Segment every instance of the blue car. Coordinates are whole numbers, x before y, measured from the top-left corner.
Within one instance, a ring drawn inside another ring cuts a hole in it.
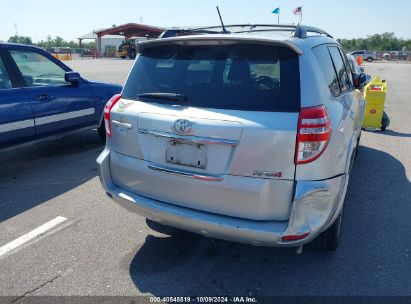
[[[120,92],[122,87],[117,85],[93,82],[86,80],[47,52],[37,47],[6,43],[0,43],[0,147],[4,147],[84,128],[98,128],[99,135],[104,139],[105,135],[103,116],[104,105],[112,96]]]

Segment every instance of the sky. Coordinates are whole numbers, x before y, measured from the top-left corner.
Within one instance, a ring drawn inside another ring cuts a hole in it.
[[[219,5],[225,24],[252,23],[277,23],[277,16],[271,12],[279,6],[281,11],[280,23],[299,23],[299,17],[293,14],[293,9],[299,6],[303,6],[303,24],[319,27],[325,30],[337,38],[364,38],[368,35],[385,32],[394,32],[399,37],[411,39],[411,0],[386,1],[376,0],[119,0],[115,1],[85,0],[54,1],[44,0],[21,0],[17,1],[5,0],[0,0],[0,40],[7,41],[9,37],[15,35],[16,29],[19,35],[32,37],[33,41],[45,40],[48,35],[61,37],[67,40],[71,40],[94,30],[132,22],[164,27],[179,26],[195,26],[218,25],[219,21],[215,6]]]

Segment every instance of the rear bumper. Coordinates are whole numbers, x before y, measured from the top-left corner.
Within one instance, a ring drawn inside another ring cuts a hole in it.
[[[107,147],[97,159],[99,169],[100,179],[105,190],[115,202],[130,211],[157,222],[210,237],[260,246],[293,247],[299,246],[309,242],[333,223],[342,206],[348,180],[348,176],[344,175],[324,181],[297,181],[290,217],[288,221],[262,221],[242,219],[195,210],[166,203],[141,196],[116,186],[112,181],[110,169],[110,151]],[[302,235],[309,232],[308,236],[302,240],[285,242],[281,238],[286,235]]]

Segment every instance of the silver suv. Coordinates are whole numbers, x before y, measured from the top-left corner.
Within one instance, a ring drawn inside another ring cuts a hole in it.
[[[373,62],[371,61],[377,60],[379,59],[376,52],[363,50],[359,50],[361,51],[355,51],[350,54],[356,58],[361,56],[362,58],[368,62]]]
[[[106,105],[104,115],[107,133],[106,147],[97,160],[104,189],[113,200],[128,209],[154,221],[211,237],[263,246],[299,247],[315,239],[318,246],[326,250],[335,250],[339,242],[343,205],[351,168],[359,141],[364,107],[363,95],[355,88],[362,85],[364,76],[352,73],[343,50],[333,38],[320,29],[303,26],[248,26],[244,25],[223,33],[213,29],[191,31],[188,35],[141,42],[138,46],[139,53],[121,94],[113,97]]]

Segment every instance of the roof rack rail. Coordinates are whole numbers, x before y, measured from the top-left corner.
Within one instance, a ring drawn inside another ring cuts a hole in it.
[[[260,27],[269,28],[273,28],[279,30],[279,31],[283,29],[288,30],[288,29],[295,30],[297,26],[295,25],[291,25],[271,24],[251,24],[247,23],[249,24],[239,24],[225,25],[226,28],[245,28],[244,32],[245,32],[255,31],[255,28]],[[191,31],[199,31],[206,30],[219,29],[222,27],[220,26],[208,26],[210,27],[206,27],[190,28],[184,30]],[[271,31],[268,28],[267,31]],[[237,32],[232,32],[235,33],[239,33]]]
[[[315,27],[303,25],[292,25],[270,24],[236,24],[232,25],[226,25],[225,28],[243,28],[245,29],[230,31],[234,34],[237,33],[264,32],[269,32],[288,31],[292,32],[292,36],[297,38],[304,39],[310,37],[309,33],[315,33],[320,35],[324,35],[328,37],[333,38],[332,36],[323,30]],[[222,26],[208,26],[210,27],[205,27],[178,29],[169,29],[162,33],[159,38],[165,38],[179,36],[184,35],[207,34],[225,34],[220,30]]]
[[[168,29],[162,33],[159,37],[160,38],[166,38],[185,35],[206,34],[224,34],[224,33],[221,29],[221,25],[217,26],[198,27],[188,28],[172,28]],[[244,28],[253,26],[250,24],[236,24],[232,25],[225,25],[225,28],[240,27],[244,27]]]
[[[323,30],[315,27],[302,25],[298,25],[295,30],[294,35],[294,37],[298,38],[303,39],[310,37],[308,34],[309,33],[316,33],[322,35],[324,35],[330,38],[333,38],[333,36],[332,36]]]
[[[322,35],[324,35],[330,38],[333,38],[330,34],[323,30],[315,27],[303,25],[299,25],[271,24],[255,24],[250,26],[249,32],[253,32],[257,31],[261,32],[266,31],[286,31],[291,30],[294,32],[293,36],[297,38],[304,39],[310,37],[307,33],[316,33]],[[268,29],[263,29],[257,30],[256,28],[259,27],[263,27]]]
[[[186,30],[203,30],[220,29],[221,27],[221,25],[217,26],[209,26],[205,27],[189,28]],[[226,28],[233,27],[249,27],[253,25],[251,24],[232,24],[230,25],[225,25]]]
[[[282,29],[283,28],[290,29],[294,29],[298,26],[294,25],[288,24],[253,24],[252,26],[251,24],[250,30],[252,30],[257,27],[266,27]]]

